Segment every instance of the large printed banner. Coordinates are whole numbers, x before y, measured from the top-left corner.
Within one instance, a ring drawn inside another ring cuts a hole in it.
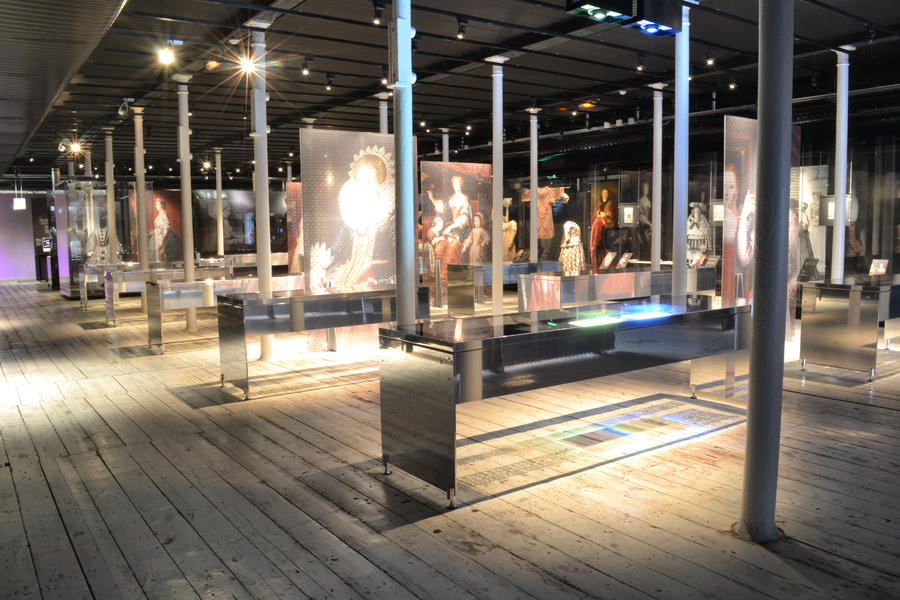
[[[301,138],[301,161],[303,173],[303,200],[302,204],[303,242],[307,286],[311,289],[352,285],[371,285],[395,282],[395,223],[394,219],[395,189],[393,138],[391,134],[304,129]]]
[[[488,164],[449,162],[422,161],[420,165],[422,200],[422,244],[432,273],[436,259],[441,260],[441,277],[446,280],[448,264],[464,264],[475,265],[490,264],[492,255],[491,230],[492,167]]]
[[[743,282],[743,296],[752,299],[754,286],[754,256],[756,243],[766,243],[768,237],[756,227],[756,202],[766,202],[766,198],[757,198],[758,123],[753,119],[726,115],[724,129],[725,147],[723,181],[723,196],[725,211],[723,229],[722,294],[726,297],[734,296],[736,292],[736,275],[740,275]],[[796,281],[800,271],[798,244],[799,232],[798,206],[799,202],[799,186],[792,185],[790,208],[785,218],[789,224],[789,241],[788,256],[784,257],[788,267],[788,338],[793,337],[793,307],[796,297]],[[799,166],[800,140],[799,127],[792,128],[792,165]]]

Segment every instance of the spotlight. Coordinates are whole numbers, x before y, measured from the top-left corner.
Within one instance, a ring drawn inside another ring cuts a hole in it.
[[[466,128],[467,131],[471,131],[472,130],[472,126],[471,125],[467,125]]]
[[[148,165],[148,170],[153,170],[153,165]]]
[[[571,112],[572,117],[573,117],[577,116],[578,112],[574,110],[572,111]]]
[[[211,168],[211,164],[210,161],[204,161],[202,164],[203,169],[209,169]]]
[[[35,159],[32,155],[32,157],[29,157],[29,162],[32,163],[36,160]]]
[[[81,151],[81,144],[78,142],[73,142],[70,147],[70,151],[75,154],[80,153]]]
[[[293,152],[289,152],[289,157],[293,157],[294,155],[294,153]]]
[[[381,84],[383,85],[387,85],[388,83],[388,71],[387,66],[382,66],[382,71]]]
[[[384,11],[384,4],[383,0],[373,0],[373,17],[372,21],[373,25],[377,26],[381,25],[383,19]]]
[[[424,121],[420,121],[419,125],[424,128],[426,126],[426,122]]]
[[[172,166],[171,168],[170,166],[168,169],[169,172],[172,172],[173,170]]]
[[[207,72],[213,71],[219,67],[221,63],[216,60],[212,59],[206,62],[205,69]]]
[[[333,88],[334,75],[332,73],[328,73],[326,76],[326,81],[325,90],[330,92]]]
[[[122,103],[117,110],[117,113],[120,119],[126,119],[130,111],[130,103],[134,102],[134,98],[124,98]]]
[[[688,81],[692,81],[693,80],[694,68],[691,64],[689,68]]]
[[[240,173],[240,168],[236,168],[235,171],[236,173]]]
[[[732,74],[730,83],[728,84],[728,88],[731,90],[735,90],[737,86],[735,76],[736,75]]]
[[[456,37],[460,40],[464,39],[467,29],[467,25],[468,21],[467,17],[462,16],[458,16],[457,19],[458,25],[458,29]]]
[[[644,71],[645,67],[645,56],[643,53],[639,53],[638,58],[638,63],[636,66],[636,70],[640,72]]]
[[[709,45],[706,60],[706,65],[711,67],[715,65],[715,59],[714,52],[715,48],[713,45]]]
[[[283,172],[283,168],[279,166],[278,169],[279,174],[281,172]]]
[[[176,58],[174,51],[171,47],[167,45],[166,47],[159,49],[158,54],[158,59],[159,63],[166,66],[170,65],[174,63]]]
[[[246,56],[244,56],[239,59],[239,67],[241,71],[245,74],[250,74],[256,71],[256,65],[254,60]]]
[[[303,76],[308,76],[310,73],[309,62],[310,64],[310,59],[306,58],[304,61],[303,66],[301,72]]]

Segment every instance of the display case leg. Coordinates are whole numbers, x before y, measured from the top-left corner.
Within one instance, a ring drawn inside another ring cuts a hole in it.
[[[326,343],[327,351],[332,352],[337,352],[336,341],[336,329],[332,327],[326,329]]]
[[[807,363],[807,359],[801,357],[800,366],[801,371],[806,371]]]
[[[450,488],[447,493],[448,498],[449,502],[448,509],[455,509],[458,505],[457,501],[456,488]]]
[[[382,460],[384,469],[383,471],[383,475],[387,476],[392,474],[392,472],[389,465],[389,459],[388,455],[384,454]]]
[[[869,374],[868,381],[873,382],[876,376],[876,368],[871,368]]]

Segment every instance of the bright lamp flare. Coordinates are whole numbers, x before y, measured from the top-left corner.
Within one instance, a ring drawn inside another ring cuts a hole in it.
[[[256,64],[254,60],[248,57],[240,57],[239,64],[241,72],[248,74],[255,72],[256,68]]]
[[[158,59],[161,64],[166,65],[170,65],[175,62],[175,54],[173,50],[169,47],[165,47],[158,51]]]
[[[81,151],[81,147],[80,143],[76,142],[73,142],[70,147],[71,152],[74,153],[78,153]]]
[[[209,169],[211,168],[211,164],[209,161],[205,161],[202,163],[202,167],[205,169]]]

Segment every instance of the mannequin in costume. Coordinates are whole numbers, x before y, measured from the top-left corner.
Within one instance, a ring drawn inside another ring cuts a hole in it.
[[[574,221],[566,221],[563,226],[563,238],[559,258],[561,269],[565,272],[576,272],[585,270],[585,262],[584,251],[580,235],[580,228]]]
[[[609,217],[605,211],[602,202],[597,205],[594,219],[591,226],[591,230],[589,246],[592,270],[596,272],[600,265],[606,252],[606,248],[603,239],[603,233],[609,222]]]

